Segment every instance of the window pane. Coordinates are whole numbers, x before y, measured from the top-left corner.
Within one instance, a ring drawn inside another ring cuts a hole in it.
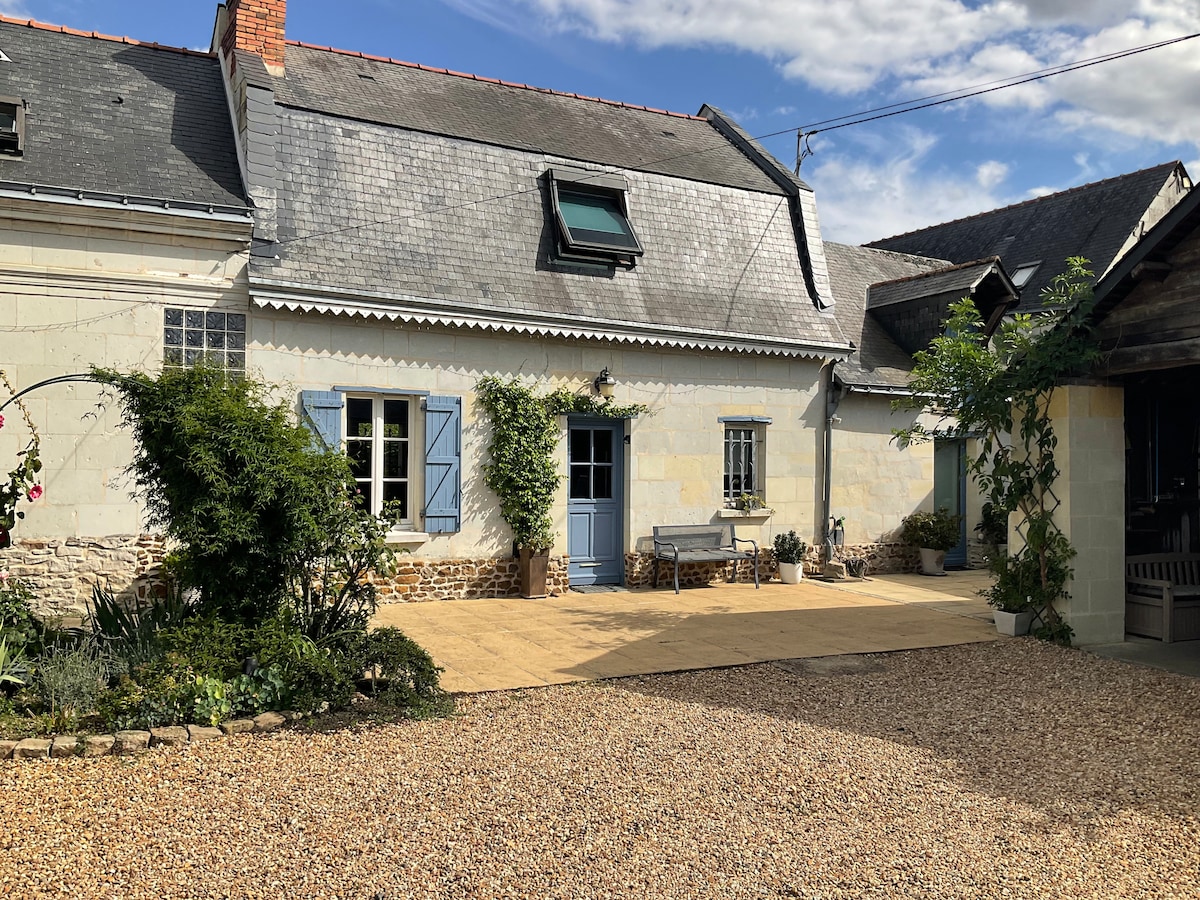
[[[202,329],[204,326],[204,314],[202,311],[190,310],[185,312],[186,323],[186,327],[190,329]]]
[[[591,499],[591,465],[570,465],[569,495],[570,499]]]
[[[410,519],[409,512],[407,490],[407,482],[385,482],[383,486],[383,498],[385,503],[398,503],[399,519]]]
[[[405,478],[408,474],[408,441],[401,441],[385,440],[384,445],[383,478]]]
[[[211,349],[223,349],[225,345],[225,335],[223,331],[209,331],[206,336],[207,340],[207,347]]]
[[[204,339],[204,335],[203,331],[195,330],[188,330],[186,333],[186,346],[191,347],[203,347]]]
[[[164,329],[164,345],[178,347],[183,345],[183,329],[168,327]]]
[[[571,430],[570,439],[570,462],[589,462],[591,458],[591,432],[583,429]]]
[[[246,318],[245,314],[227,314],[227,319],[226,326],[229,331],[240,332],[245,332]]]
[[[599,463],[611,463],[613,460],[613,432],[606,430],[598,430],[593,432],[594,440],[594,452],[593,461]]]
[[[373,415],[372,410],[373,404],[370,399],[358,398],[351,398],[346,401],[347,417],[347,437],[362,437],[369,438],[373,436]]]
[[[245,369],[245,356],[244,352],[229,352],[227,355],[227,366],[231,369]]]
[[[210,330],[215,330],[224,331],[226,322],[226,314],[219,312],[208,312],[205,316],[205,327]]]
[[[632,246],[632,231],[627,223],[616,198],[605,196],[574,192],[559,188],[560,207],[564,221],[569,229],[600,233],[617,243]]]
[[[613,471],[611,466],[596,466],[593,468],[594,490],[594,499],[613,499]]]
[[[356,478],[367,478],[371,477],[372,442],[368,440],[351,440],[347,442],[346,452],[349,459],[352,472]]]
[[[245,335],[242,333],[231,332],[226,334],[226,346],[228,349],[241,350],[245,348]]]
[[[183,323],[183,310],[179,309],[166,309],[164,312],[164,326],[182,327]]]
[[[372,501],[373,496],[371,483],[368,481],[362,481],[357,484],[358,493],[361,499],[362,508],[368,511],[374,512]]]
[[[176,347],[172,348],[169,347],[164,350],[164,364],[174,366],[179,366],[183,364],[183,352],[181,348]]]
[[[187,349],[185,353],[185,365],[190,366],[198,365],[203,357],[203,349]]]
[[[408,438],[408,400],[384,400],[384,436],[390,438]]]

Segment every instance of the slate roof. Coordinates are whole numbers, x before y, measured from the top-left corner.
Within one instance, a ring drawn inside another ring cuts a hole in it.
[[[867,308],[872,310],[891,305],[903,303],[931,295],[948,293],[960,298],[969,294],[982,278],[994,271],[997,257],[949,266],[876,284],[869,289]]]
[[[711,333],[715,340],[762,339],[828,347],[839,354],[848,348],[832,315],[818,312],[808,291],[791,196],[705,119],[515,86],[289,43],[285,77],[274,79],[277,142],[274,187],[278,241],[251,260],[252,289],[259,298],[299,293],[324,298],[348,296],[378,304],[369,314],[390,315],[403,306],[418,321],[567,323],[594,334],[652,326],[673,333]],[[645,251],[633,269],[590,270],[548,262],[556,239],[545,172],[563,164],[620,172],[628,181],[628,215]]]
[[[843,332],[859,349],[848,361],[839,364],[835,371],[840,382],[859,388],[900,389],[906,388],[912,364],[911,357],[892,339],[882,325],[866,312],[868,293],[872,285],[920,275],[946,267],[945,261],[873,249],[826,242],[825,249],[836,303],[835,314]]]
[[[512,84],[422,66],[289,42],[286,51],[286,76],[276,88],[276,100],[281,104],[343,117],[588,162],[659,173],[697,181],[778,194],[781,188],[702,118]]]
[[[62,28],[0,17],[0,48],[10,61],[0,61],[0,95],[26,100],[27,143],[23,158],[0,157],[0,182],[31,184],[224,207],[246,208],[219,61],[212,55],[78,32]]]
[[[1043,263],[1022,289],[1022,310],[1038,306],[1041,291],[1064,269],[1067,256],[1085,256],[1098,276],[1107,270],[1131,235],[1137,234],[1144,215],[1180,164],[1171,162],[1140,171],[1100,181],[984,213],[868,243],[869,247],[949,260],[957,264],[998,255],[1009,273],[1026,263]]]

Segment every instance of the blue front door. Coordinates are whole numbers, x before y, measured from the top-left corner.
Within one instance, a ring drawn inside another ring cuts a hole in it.
[[[960,539],[956,546],[947,551],[945,561],[946,566],[966,566],[968,559],[966,509],[966,441],[959,439],[936,441],[934,447],[934,508],[947,508],[951,514],[960,516]]]
[[[622,486],[623,424],[605,420],[574,418],[569,420],[568,449],[568,533],[569,577],[571,585],[621,584],[624,572]]]

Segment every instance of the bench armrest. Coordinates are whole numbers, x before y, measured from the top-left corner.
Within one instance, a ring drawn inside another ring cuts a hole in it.
[[[758,546],[757,542],[751,539],[748,539],[733,537],[733,549],[737,550],[735,546],[739,543],[747,543],[753,545],[755,556],[758,552]]]
[[[1165,599],[1173,596],[1174,585],[1172,581],[1126,576],[1126,591],[1137,596],[1160,596]]]
[[[657,539],[653,539],[655,550],[655,555],[657,556],[661,555],[663,551],[659,548],[665,547],[670,548],[671,555],[676,558],[678,557],[678,549],[675,544],[667,541],[661,541]]]

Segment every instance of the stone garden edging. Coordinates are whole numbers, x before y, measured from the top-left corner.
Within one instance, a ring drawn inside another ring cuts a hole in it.
[[[96,757],[111,755],[128,755],[156,747],[168,747],[177,748],[243,733],[262,733],[276,730],[288,722],[304,718],[303,714],[287,711],[262,713],[252,718],[236,719],[221,723],[219,727],[191,724],[152,728],[146,731],[136,730],[119,731],[113,734],[75,736],[65,735],[42,738],[27,738],[17,741],[0,739],[0,760],[63,758],[75,756]]]

